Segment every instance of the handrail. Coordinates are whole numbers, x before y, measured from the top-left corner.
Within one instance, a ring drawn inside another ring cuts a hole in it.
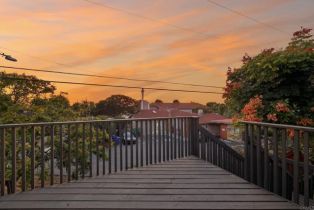
[[[253,125],[263,126],[277,128],[283,128],[287,129],[287,128],[299,130],[305,131],[314,132],[314,127],[297,126],[296,125],[282,124],[268,123],[262,122],[246,121],[238,121],[241,123]]]
[[[8,124],[1,124],[0,122],[0,128],[4,128],[22,126],[35,126],[50,125],[77,124],[92,122],[123,122],[134,121],[135,119],[140,121],[141,120],[159,120],[176,119],[193,118],[197,119],[200,117],[194,116],[179,116],[177,117],[163,117],[145,118],[134,118],[118,119],[114,119],[96,120],[92,120],[74,121],[70,121],[52,122],[46,122],[30,123],[26,123]]]

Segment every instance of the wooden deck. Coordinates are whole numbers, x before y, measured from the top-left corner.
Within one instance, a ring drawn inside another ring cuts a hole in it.
[[[92,209],[299,209],[300,207],[282,198],[256,186],[222,169],[201,160],[192,157],[183,159],[171,161],[156,165],[151,165],[146,167],[131,169],[127,171],[93,178],[88,178],[83,180],[18,194],[6,196],[0,198],[0,209]]]

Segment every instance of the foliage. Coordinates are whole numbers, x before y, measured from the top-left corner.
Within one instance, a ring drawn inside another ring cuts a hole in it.
[[[94,102],[89,101],[85,100],[86,101],[78,102],[77,102],[72,105],[72,109],[81,117],[88,117],[94,114],[96,106]]]
[[[232,113],[230,111],[226,105],[226,104],[223,103],[209,102],[206,104],[207,108],[206,112],[215,113],[217,113],[224,116],[229,117],[230,117]]]
[[[177,99],[173,100],[173,103],[179,103],[181,102]]]
[[[105,115],[113,117],[115,117],[126,114],[133,114],[137,111],[139,106],[138,102],[130,97],[122,95],[113,95],[104,100],[99,101],[96,105],[95,112],[98,115]]]
[[[314,43],[311,32],[311,29],[301,28],[301,30],[294,33],[291,41],[286,48],[276,51],[272,48],[264,50],[253,58],[246,54],[242,59],[243,65],[239,68],[232,69],[228,67],[226,87],[224,95],[226,103],[231,110],[237,113],[241,113],[246,117],[250,116],[248,119],[256,121],[266,121],[279,123],[300,124],[313,125],[314,114],[313,110],[314,104]],[[255,107],[254,99],[261,107]]]
[[[40,97],[46,94],[53,94],[56,88],[49,82],[42,80],[39,79],[34,76],[27,75],[23,74],[9,73],[1,72],[0,75],[0,94],[4,94],[10,97],[11,101],[15,104],[21,103],[26,104],[24,103],[29,103],[33,98]]]
[[[164,102],[160,99],[156,99],[155,102],[156,103],[162,103]]]

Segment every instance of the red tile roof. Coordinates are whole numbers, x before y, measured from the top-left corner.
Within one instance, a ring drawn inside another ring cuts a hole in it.
[[[195,113],[191,113],[178,110],[167,110],[161,109],[163,110],[142,110],[132,116],[132,118],[159,118],[176,117],[197,117],[199,116]]]
[[[199,123],[201,124],[205,124],[211,122],[211,121],[220,120],[228,119],[228,118],[216,113],[210,113],[202,115],[199,119]]]
[[[205,108],[205,106],[201,104],[192,102],[190,103],[152,103],[151,106],[152,107],[159,109],[164,109],[168,110],[175,109],[179,110],[194,109],[198,109]]]

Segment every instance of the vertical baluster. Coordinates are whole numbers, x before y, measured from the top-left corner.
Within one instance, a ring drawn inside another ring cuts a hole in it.
[[[304,143],[303,141],[304,149],[304,204],[305,206],[309,206],[309,137],[308,132],[304,132]]]
[[[257,185],[262,186],[262,168],[261,151],[261,127],[259,126],[257,126],[256,131],[257,131],[256,135],[257,133],[256,144],[257,152],[256,150],[257,155],[257,159],[256,163],[257,169]]]
[[[245,179],[249,181],[249,157],[250,159],[249,154],[249,146],[248,148],[249,141],[248,128],[248,124],[245,124],[245,128],[243,137],[244,141],[244,152],[245,156],[244,161],[245,175]]]
[[[79,147],[78,149],[79,143],[79,124],[76,124],[75,131],[75,179],[78,180],[79,172],[78,168],[79,164],[79,149],[78,151]]]
[[[170,134],[169,130],[170,122],[169,124],[170,120],[168,118],[166,121],[166,138],[165,136],[166,140],[166,160],[169,161],[170,157],[169,159],[170,155],[169,155],[170,153],[170,144],[169,146],[170,142]]]
[[[268,149],[268,128],[266,127],[264,127],[264,187],[265,189],[269,189],[269,178],[268,174],[269,168]]]
[[[162,123],[162,127],[161,128],[162,132],[161,133],[162,149],[161,148],[162,152],[162,161],[165,162],[166,158],[166,147],[165,142],[166,144],[165,139],[165,131],[166,133],[165,128],[166,121],[164,120],[159,121]]]
[[[143,166],[144,164],[144,156],[143,152],[144,154],[143,145],[144,141],[144,137],[146,137],[144,130],[144,121],[142,120],[140,121],[141,127],[141,145],[140,152],[141,150],[140,154],[141,158],[140,157],[141,163],[140,165]]]
[[[148,136],[149,134],[149,130],[148,128],[149,124],[147,120],[145,120],[145,138],[146,136],[145,140],[145,144],[146,148],[145,153],[146,151],[145,157],[146,161],[146,165],[148,165],[149,159],[148,155],[149,151],[149,141],[150,137]]]
[[[174,121],[174,159],[178,158],[177,157],[177,118],[175,118]]]
[[[124,137],[122,131],[122,122],[119,122],[118,127],[119,132],[119,136],[121,140],[120,147],[119,146],[120,152],[119,150],[120,158],[120,171],[123,171],[123,145]]]
[[[89,169],[90,177],[94,176],[93,175],[93,125],[91,122],[89,125],[89,130],[90,128],[89,133],[90,144],[89,147],[89,154],[90,162]]]
[[[22,175],[22,190],[23,192],[26,191],[26,153],[25,149],[26,137],[25,127],[23,125],[21,128],[21,158]]]
[[[293,202],[298,203],[299,203],[299,131],[297,130],[295,130],[294,140],[293,145],[294,149],[293,147]]]
[[[185,157],[188,156],[188,138],[187,123],[187,118],[184,118],[184,137],[185,151],[184,155]]]
[[[112,124],[110,121],[108,127],[108,144],[109,146],[108,151],[109,149],[108,154],[109,152],[108,157],[109,157],[108,164],[109,164],[108,167],[108,173],[111,174],[112,172]]]
[[[152,164],[153,160],[153,153],[152,155],[153,151],[153,141],[152,143],[153,139],[153,120],[149,120],[150,124],[150,152],[149,150],[150,156],[150,164]]]
[[[130,145],[131,149],[131,153],[130,151],[131,159],[130,157],[131,161],[131,168],[133,168],[133,158],[134,160],[133,156],[134,158],[133,153],[133,121],[131,121],[130,124],[130,133],[131,143],[130,141],[131,147]]]
[[[274,128],[273,131],[273,182],[274,190],[273,188],[274,193],[278,194],[279,192],[278,175],[278,141],[277,137],[278,132],[277,128]]]
[[[181,118],[181,157],[184,157],[184,132],[185,134],[184,129],[184,118]]]
[[[172,161],[174,159],[175,143],[175,119],[171,118],[171,130],[170,128],[171,137],[170,152],[171,150],[170,156]]]
[[[0,178],[1,186],[1,191],[0,189],[1,196],[4,196],[5,192],[5,183],[6,163],[5,158],[6,160],[5,153],[5,137],[6,133],[5,132],[5,128],[1,128],[3,129],[0,129],[0,142],[1,148],[0,146],[1,165],[0,164],[1,170]]]
[[[41,187],[43,188],[45,185],[45,126],[41,126]]]
[[[158,126],[158,161],[160,164],[162,157],[161,151],[162,147],[162,140],[161,136],[162,128],[161,130],[162,122],[161,120],[157,120]]]
[[[96,123],[96,175],[99,176],[99,123]]]
[[[82,156],[81,171],[83,180],[85,178],[85,174],[86,160],[86,150],[85,152],[86,148],[86,123],[83,123],[82,126]]]
[[[254,183],[255,183],[254,170],[254,159],[255,155],[254,150],[254,136],[253,131],[254,133],[254,127],[253,125],[249,125],[249,137],[250,153],[250,181]]]
[[[180,158],[181,156],[181,130],[180,126],[181,122],[181,118],[177,118],[177,129],[178,133],[177,131],[178,146],[178,150],[177,157]]]
[[[118,140],[116,140],[117,142],[114,142],[114,169],[116,173],[117,171],[117,161],[118,163],[117,158],[117,145]],[[117,130],[120,130],[118,129],[117,128],[117,124],[115,123],[113,123],[114,133],[114,135],[118,136]],[[121,145],[122,143],[121,142],[121,138],[119,144]]]
[[[106,173],[106,135],[107,125],[104,121],[102,124],[102,133],[103,133],[101,141],[102,149],[102,174],[105,175]]]
[[[54,183],[54,127],[55,126],[51,125],[50,130],[50,148],[51,146],[50,151],[50,185],[53,185]]]
[[[63,157],[63,126],[64,125],[60,124],[59,129],[59,139],[60,155],[59,153],[60,157],[60,172],[59,170],[60,174],[60,184],[64,183],[63,182],[63,160],[64,162]]]
[[[156,165],[157,159],[157,139],[158,141],[157,136],[157,120],[155,120],[153,121],[154,127],[154,141],[153,139],[154,143],[154,162]]]
[[[31,151],[30,155],[31,161],[31,178],[30,176],[31,182],[31,189],[34,189],[35,187],[35,157],[36,159],[35,152],[35,128],[33,125],[31,128]]]
[[[287,170],[286,153],[286,137],[287,139],[286,133],[286,129],[282,129],[282,160],[281,159],[282,165],[282,196],[286,198],[287,198]]]
[[[128,124],[126,121],[124,124],[124,131],[125,147],[125,169],[128,170],[128,147],[127,136],[128,128]]]
[[[68,178],[68,182],[72,181],[71,180],[71,176],[72,162],[71,155],[72,151],[71,144],[72,143],[71,140],[72,139],[71,136],[71,124],[68,124],[68,155],[67,166],[68,170],[67,168],[68,174],[67,173]]]
[[[136,167],[139,167],[139,134],[140,136],[139,131],[139,121],[137,120],[136,119],[135,124],[136,140],[136,157],[135,155],[136,161]]]

